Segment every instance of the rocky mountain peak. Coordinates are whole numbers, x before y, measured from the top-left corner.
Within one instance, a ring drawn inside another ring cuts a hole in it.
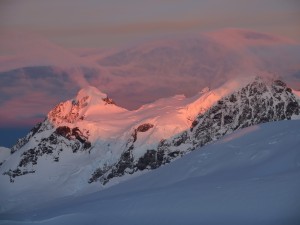
[[[154,169],[172,161],[193,150],[200,146],[205,145],[237,130],[243,128],[262,123],[288,119],[299,118],[300,110],[299,100],[286,85],[283,81],[277,80],[270,82],[259,77],[255,77],[246,85],[232,93],[220,99],[209,108],[199,114],[197,118],[191,123],[191,128],[178,134],[171,138],[164,140],[157,144],[156,148],[147,149],[144,155],[136,159],[131,157],[137,153],[133,145],[122,154],[119,162],[107,170],[99,169],[94,173],[90,182],[99,181],[105,184],[116,177],[120,177],[127,173],[131,174],[139,170]]]
[[[52,110],[48,113],[48,118],[54,125],[58,125],[64,122],[67,123],[73,123],[84,119],[89,109],[96,108],[103,111],[103,106],[110,105],[115,105],[115,102],[104,93],[99,90],[95,87],[91,86],[87,86],[79,91],[76,97],[72,100],[67,101],[59,104]]]
[[[79,91],[78,95],[74,99],[59,104],[48,114],[48,118],[42,123],[33,128],[29,134],[11,149],[15,159],[14,164],[10,165],[5,162],[2,168],[3,174],[8,176],[13,183],[16,177],[35,172],[43,161],[50,161],[58,166],[62,166],[66,163],[73,164],[72,158],[78,160],[84,165],[80,165],[86,184],[99,181],[104,185],[114,179],[143,170],[151,170],[170,162],[199,147],[205,145],[239,129],[261,123],[289,119],[299,118],[300,110],[299,99],[284,82],[279,80],[267,81],[259,77],[249,77],[245,80],[229,82],[218,89],[207,91],[190,99],[164,99],[152,104],[152,107],[145,107],[140,110],[130,112],[118,107],[103,93],[93,87],[88,87]],[[178,130],[174,124],[181,122],[187,116],[191,116],[190,125],[185,123],[186,128]],[[173,111],[179,112],[180,116],[172,118]],[[172,130],[172,135],[165,135],[166,129]],[[184,107],[178,107],[178,102],[185,102]],[[68,172],[64,172],[66,179],[69,179]],[[81,161],[81,157],[86,157],[86,161]],[[171,107],[166,107],[169,103]]]
[[[114,103],[113,99],[109,98],[107,94],[100,91],[100,90],[95,87],[91,86],[87,86],[87,87],[81,89],[78,93],[73,103],[77,104],[81,102],[84,102],[85,106],[90,105],[90,106],[97,105],[115,105],[115,101]]]

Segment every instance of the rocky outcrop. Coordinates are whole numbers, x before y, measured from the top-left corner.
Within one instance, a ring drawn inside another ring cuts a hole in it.
[[[82,149],[85,150],[89,149],[91,147],[91,143],[88,141],[88,137],[89,133],[87,130],[85,135],[78,127],[72,128],[72,129],[66,126],[60,126],[62,127],[58,127],[55,131],[50,137],[50,141],[57,140],[57,138],[55,137],[61,136],[69,140],[70,141],[78,142],[78,140],[81,144]],[[79,149],[78,148],[74,149],[73,147],[73,152],[75,152]]]
[[[199,115],[193,122],[190,129],[179,134],[174,137],[167,140],[162,140],[155,149],[148,149],[142,157],[138,158],[134,158],[132,154],[134,147],[134,143],[137,139],[137,132],[148,131],[148,125],[142,125],[135,130],[132,135],[132,140],[129,141],[127,148],[122,155],[118,163],[110,168],[106,171],[101,171],[93,181],[99,180],[105,185],[111,178],[123,176],[126,173],[131,174],[137,171],[155,169],[178,158],[200,146],[203,146],[224,136],[238,129],[262,123],[287,119],[288,120],[292,119],[292,116],[296,116],[300,114],[300,108],[298,100],[284,82],[276,80],[268,86],[264,81],[257,77],[254,81],[238,91],[228,96],[221,99],[213,106],[204,113]]]
[[[110,179],[114,177],[118,177],[122,176],[126,173],[132,174],[136,171],[135,166],[134,158],[132,152],[135,148],[134,144],[137,140],[138,136],[138,133],[143,132],[143,133],[154,127],[154,125],[149,123],[139,125],[137,128],[135,128],[126,144],[125,150],[122,154],[119,161],[115,165],[108,168],[97,168],[95,172],[93,173],[91,178],[89,180],[90,183],[99,180],[104,184],[106,184]],[[140,165],[142,164],[141,162]]]
[[[27,171],[29,170],[22,171],[20,168],[16,168],[18,169],[12,170],[10,168],[10,170],[3,173],[3,175],[8,175],[10,179],[11,184],[12,183],[14,182],[14,178],[18,176],[27,175],[25,174],[36,173],[34,172],[36,171],[32,170]]]
[[[101,131],[103,135],[107,135],[102,131],[111,130],[106,127],[101,127],[98,121],[114,118],[114,121],[108,121],[111,126],[112,130],[120,124],[125,124],[122,117],[119,124],[119,113],[124,111],[115,108],[111,99],[107,98],[105,94],[97,93],[96,97],[90,97],[84,92],[75,100],[59,104],[48,114],[48,118],[42,123],[34,127],[26,137],[20,140],[11,150],[13,154],[17,153],[17,158],[12,166],[7,166],[5,161],[1,167],[1,173],[10,177],[11,183],[19,176],[35,172],[41,158],[52,161],[56,165],[62,163],[62,152],[66,152],[76,155],[75,159],[80,162],[80,156],[85,158],[84,178],[88,183],[99,182],[106,184],[112,179],[145,170],[152,170],[179,158],[198,147],[212,142],[238,129],[261,123],[288,119],[292,119],[300,114],[299,101],[283,81],[276,80],[271,83],[267,83],[257,77],[255,80],[239,90],[221,99],[208,109],[201,111],[196,118],[193,117],[190,127],[168,139],[159,140],[150,135],[157,135],[156,119],[152,118],[155,124],[140,122],[140,117],[135,115],[131,117],[133,123],[129,125],[133,128],[128,132],[125,128],[115,136],[102,139],[94,133]],[[90,121],[83,115],[89,115],[88,103],[92,105],[92,113],[94,121]],[[116,112],[115,117],[110,117],[110,112]],[[91,129],[92,135],[87,129]],[[101,151],[101,155],[96,151]]]
[[[27,135],[23,138],[19,139],[15,145],[11,148],[11,154],[12,154],[17,151],[29,142],[29,141],[34,135],[46,130],[52,129],[53,127],[53,126],[49,124],[47,120],[46,120],[43,122],[39,123],[33,127]]]
[[[106,97],[107,98],[102,98],[102,99],[105,103],[106,104],[111,104],[116,105],[116,104],[113,100],[113,99]]]
[[[90,134],[88,130],[83,127],[79,128],[76,124],[85,120],[85,113],[90,105],[94,106],[98,104],[102,106],[111,105],[115,105],[114,101],[105,94],[93,87],[88,87],[78,92],[75,99],[60,103],[56,106],[48,113],[47,118],[43,122],[38,124],[29,132],[27,136],[19,140],[11,150],[11,155],[20,150],[23,152],[19,154],[20,159],[18,163],[3,171],[2,173],[9,176],[12,183],[16,177],[30,173],[34,173],[40,158],[47,157],[47,160],[51,160],[54,162],[59,162],[61,157],[61,152],[66,151],[70,151],[74,153],[81,152],[88,152],[89,154],[92,148],[92,144],[89,139]],[[104,110],[111,107],[107,108],[100,108]]]
[[[71,124],[79,120],[83,120],[85,116],[80,114],[80,110],[87,106],[88,102],[89,96],[85,96],[79,100],[72,100],[70,103],[68,102],[58,104],[54,109],[49,112],[48,117],[48,118],[52,124],[58,125],[64,122],[65,123],[71,123]]]
[[[198,124],[194,127],[194,131],[190,135],[190,140],[196,140],[197,144],[193,145],[193,147],[201,146],[209,142],[217,139],[238,129],[262,123],[281,120],[290,120],[293,115],[300,115],[300,110],[299,103],[296,97],[292,94],[291,89],[287,87],[282,81],[275,81],[269,87],[261,80],[258,77],[254,82],[248,85],[237,92],[230,95],[221,100],[204,114],[198,116],[196,120]]]
[[[16,169],[10,169],[2,174],[10,176],[10,181],[14,182],[15,177],[24,175],[30,173],[34,173],[36,169],[32,169],[38,164],[39,158],[46,156],[51,157],[54,162],[58,162],[60,157],[60,153],[65,149],[70,149],[74,154],[78,151],[85,151],[91,148],[91,144],[88,140],[89,135],[88,131],[81,131],[78,127],[72,128],[65,126],[60,126],[53,131],[49,136],[41,139],[37,146],[30,147],[24,151],[21,155],[20,161]],[[38,125],[40,126],[34,128],[31,135],[33,135],[33,132],[37,132],[41,129],[42,125]],[[47,123],[48,121],[43,122]],[[27,168],[31,168],[30,170]],[[38,129],[36,128],[41,127]]]

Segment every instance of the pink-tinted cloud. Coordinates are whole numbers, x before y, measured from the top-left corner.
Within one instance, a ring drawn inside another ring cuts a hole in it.
[[[254,31],[243,29],[229,28],[225,28],[227,29],[223,29],[210,32],[205,34],[206,35],[211,38],[218,42],[223,44],[232,49],[245,48],[252,46],[269,46],[297,44],[297,41],[294,40],[283,36],[273,35],[266,33],[265,33]]]
[[[79,63],[77,67],[65,65],[61,67],[62,56],[58,55],[56,61],[51,61],[50,67],[37,67],[18,70],[0,74],[0,124],[28,124],[41,119],[40,115],[46,115],[51,108],[61,101],[72,98],[81,87],[92,85],[113,97],[117,104],[126,108],[133,109],[162,97],[166,97],[176,94],[194,95],[206,86],[214,88],[228,80],[240,76],[247,76],[256,74],[266,76],[273,76],[287,80],[294,88],[299,89],[300,53],[300,46],[288,39],[267,34],[244,30],[229,29],[203,35],[197,35],[180,38],[172,38],[145,43],[112,51],[86,50],[82,52],[78,50],[70,54],[75,56]],[[49,49],[52,58],[61,51],[53,51]],[[36,65],[43,66],[37,60]],[[48,55],[46,46],[43,50]],[[27,47],[25,53],[29,55]]]
[[[46,39],[33,33],[16,31],[14,30],[1,30],[0,35],[0,72],[28,66],[54,65],[60,67],[85,66],[93,67],[92,66],[91,62],[88,62],[72,53],[57,45],[50,42]]]
[[[39,122],[45,118],[45,112],[51,109],[57,103],[57,99],[54,98],[49,95],[44,94],[39,92],[30,91],[25,94],[9,100],[5,102],[1,105],[0,118],[1,118],[0,122],[0,126],[31,126],[36,123]],[[45,105],[45,101],[47,102]]]

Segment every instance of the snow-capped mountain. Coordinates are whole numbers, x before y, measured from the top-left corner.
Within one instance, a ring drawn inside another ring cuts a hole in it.
[[[13,209],[0,213],[0,224],[10,225],[33,224],[37,225],[94,224],[98,223],[115,225],[122,224],[145,224],[149,225],[156,224],[162,225],[171,224],[179,225],[186,224],[214,224],[237,225],[243,224],[250,225],[280,225],[284,224],[298,225],[300,220],[299,214],[300,202],[300,157],[299,150],[300,120],[295,121],[281,121],[252,126],[237,131],[212,144],[203,147],[174,162],[131,180],[98,192],[45,201],[42,192],[25,192],[21,195],[13,195],[8,203],[13,205]],[[43,191],[48,193],[52,191],[53,186],[44,186]],[[18,199],[27,199],[28,200],[19,205]],[[1,204],[3,210],[8,204]]]
[[[292,90],[279,80],[267,81],[257,77],[228,82],[216,90],[205,89],[192,98],[185,98],[182,94],[166,99],[161,99],[151,104],[146,105],[134,111],[129,111],[119,106],[105,94],[93,87],[87,87],[81,90],[74,99],[58,104],[54,109],[50,111],[45,121],[35,126],[27,136],[20,140],[11,150],[11,154],[0,168],[1,174],[0,178],[2,187],[12,190],[32,190],[49,185],[58,188],[63,185],[63,189],[52,194],[56,196],[72,194],[91,186],[101,188],[99,182],[104,185],[109,185],[142,173],[159,167],[176,159],[197,148],[220,138],[238,129],[265,122],[298,118],[300,113],[299,98],[293,94]],[[32,188],[32,183],[39,184]]]
[[[93,177],[100,177],[104,183],[115,177],[122,176],[127,173],[133,173],[140,170],[149,169],[154,169],[179,157],[195,149],[218,139],[227,134],[231,134],[234,130],[262,123],[288,119],[299,118],[300,111],[299,100],[286,85],[286,84],[279,80],[276,80],[272,83],[268,85],[260,78],[256,76],[255,80],[239,90],[229,95],[219,99],[216,104],[211,107],[198,115],[192,123],[189,129],[168,139],[162,139],[159,143],[156,148],[148,149],[144,155],[140,157],[136,157],[138,149],[134,148],[136,139],[132,138],[128,148],[122,155],[118,163],[111,168],[107,173],[100,170],[95,172]]]

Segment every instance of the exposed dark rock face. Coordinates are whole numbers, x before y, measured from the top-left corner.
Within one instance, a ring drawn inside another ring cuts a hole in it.
[[[58,127],[55,132],[55,133],[64,137],[70,139],[71,129],[69,127],[65,126],[60,126],[62,127]]]
[[[111,104],[116,105],[116,103],[110,98],[107,97],[102,99],[105,103],[106,104]]]
[[[102,177],[105,173],[107,171],[100,169],[102,168],[97,168],[93,173],[91,177],[88,181],[88,183],[92,183],[96,181],[97,181],[98,178]]]
[[[72,128],[72,129],[66,126],[61,126],[56,129],[54,133],[59,136],[61,136],[71,141],[72,140],[77,140],[83,145],[83,149],[88,149],[91,147],[91,143],[88,140],[88,136],[86,136],[80,131],[78,127]],[[55,140],[55,136],[52,135],[49,137],[52,142]]]
[[[152,134],[155,128],[153,124],[149,123],[140,124],[130,131],[128,140],[116,146],[121,146],[122,154],[118,155],[106,164],[99,167],[92,173],[90,179],[86,181],[90,183],[99,181],[103,184],[105,184],[115,177],[120,177],[126,174],[132,174],[138,171],[155,169],[180,157],[200,146],[205,145],[222,137],[238,129],[262,123],[287,119],[292,119],[293,116],[300,114],[299,100],[294,95],[291,90],[281,81],[277,80],[267,86],[261,79],[257,78],[256,80],[238,91],[228,96],[221,99],[209,109],[199,114],[193,121],[190,128],[166,140],[144,146],[143,141],[146,136]],[[80,110],[87,106],[89,97],[87,96],[78,101],[76,99],[72,102],[62,103],[58,105],[48,114],[48,118],[43,122],[34,127],[26,137],[19,140],[15,146],[11,149],[11,154],[19,154],[20,160],[11,168],[6,168],[4,163],[1,168],[5,167],[4,174],[10,177],[10,181],[13,183],[16,177],[35,172],[36,165],[40,163],[44,157],[52,160],[55,165],[63,160],[61,152],[67,151],[75,154],[81,152],[85,152],[90,153],[93,148],[92,144],[89,139],[90,135],[88,130],[76,127],[76,123],[84,120],[85,116]],[[103,101],[107,104],[115,104],[112,100],[104,97]],[[22,152],[17,152],[21,149]]]
[[[287,119],[291,119],[292,115],[299,115],[300,111],[300,107],[298,101],[282,81],[274,81],[272,85],[268,86],[258,78],[254,82],[241,89],[241,90],[224,98],[205,113],[197,117],[198,124],[190,134],[188,140],[192,140],[197,143],[192,145],[192,150],[196,147],[204,145],[238,129],[262,123]]]
[[[10,182],[13,183],[14,181],[14,179],[15,177],[25,175],[31,173],[35,173],[35,171],[33,170],[28,170],[30,171],[24,170],[26,171],[20,171],[22,170],[18,168],[14,170],[10,170],[4,173],[3,175],[8,175],[10,178]]]
[[[137,140],[137,136],[138,132],[145,132],[152,128],[153,128],[154,125],[148,123],[144,123],[146,124],[143,124],[139,126],[135,129],[134,130],[134,131],[131,136],[132,136],[133,139],[133,143]]]
[[[11,148],[11,154],[12,154],[20,149],[27,144],[30,140],[32,138],[37,134],[39,134],[46,131],[52,130],[54,127],[52,123],[47,119],[46,119],[41,123],[39,123],[33,128],[31,130],[24,138],[19,139],[15,145]]]
[[[88,141],[89,131],[82,131],[77,127],[72,128],[67,126],[58,126],[62,123],[69,123],[71,124],[79,120],[83,120],[85,116],[79,114],[79,110],[87,106],[88,95],[78,101],[74,100],[71,102],[70,109],[66,110],[66,103],[59,103],[54,109],[49,112],[47,119],[43,122],[38,124],[31,130],[27,136],[19,140],[16,145],[12,147],[11,152],[12,154],[22,148],[28,143],[33,140],[33,137],[37,134],[44,132],[42,140],[41,138],[38,144],[34,144],[33,147],[29,147],[22,153],[20,161],[16,169],[7,171],[4,174],[9,176],[12,183],[14,178],[29,173],[26,167],[36,165],[41,157],[48,155],[52,157],[54,162],[59,162],[59,156],[63,149],[70,149],[74,154],[78,151],[84,151],[89,149],[92,147],[90,141]]]
[[[154,169],[158,167],[162,164],[163,160],[163,152],[154,150],[147,150],[147,152],[140,158],[139,159],[136,166],[138,170],[143,170],[147,168],[148,169]]]
[[[13,182],[15,177],[24,175],[30,173],[34,173],[36,170],[28,170],[28,165],[30,168],[38,163],[39,158],[46,155],[51,156],[54,162],[59,162],[60,153],[65,149],[72,149],[73,153],[75,153],[80,150],[85,151],[91,148],[91,144],[88,140],[88,132],[85,132],[85,134],[76,127],[74,128],[70,128],[66,126],[62,126],[55,129],[55,131],[50,134],[47,138],[42,138],[38,145],[34,147],[28,149],[23,152],[21,156],[21,159],[16,169],[7,171],[2,174],[10,176],[10,181]],[[37,133],[39,129],[35,129]],[[47,121],[44,122],[47,123]]]
[[[300,115],[300,107],[298,101],[286,84],[278,80],[274,81],[272,85],[266,85],[260,78],[256,78],[255,81],[236,92],[218,101],[217,103],[204,113],[199,115],[192,123],[191,128],[174,137],[167,140],[162,140],[155,149],[150,149],[145,152],[143,156],[137,159],[133,158],[134,144],[138,138],[137,132],[144,132],[153,127],[150,125],[144,124],[135,129],[130,140],[127,144],[127,148],[122,155],[118,163],[108,170],[97,174],[97,178],[92,181],[100,180],[105,185],[111,178],[123,176],[126,173],[131,174],[139,170],[149,170],[157,168],[176,159],[200,146],[205,145],[239,129],[258,124],[273,121],[289,119],[294,115]]]
[[[194,127],[198,125],[198,121],[196,120],[194,120],[191,125],[190,130],[191,132],[194,128]]]
[[[38,123],[38,124],[34,126],[28,134],[23,138],[19,139],[15,145],[11,148],[11,153],[13,153],[21,148],[26,144],[27,144],[31,137],[32,137],[37,133],[41,132],[43,130],[47,128],[44,125],[44,123]]]
[[[143,124],[139,126],[138,127],[136,130],[136,132],[145,132],[152,128],[153,128],[154,125],[153,125],[149,123],[144,123],[146,124]]]
[[[3,162],[4,164],[6,160],[3,160],[5,161],[0,162],[0,168],[3,164]]]
[[[84,115],[80,115],[79,111],[88,105],[88,100],[90,97],[88,96],[86,96],[79,100],[73,100],[71,106],[70,111],[69,109],[66,113],[65,108],[65,103],[61,103],[57,105],[54,109],[49,112],[48,117],[48,118],[52,124],[58,125],[64,122],[68,123],[72,123],[71,124],[79,120],[83,120],[85,116]]]
[[[146,132],[150,129],[154,127],[154,125],[149,123],[145,123],[145,124],[140,125],[136,128],[134,130],[131,135],[130,139],[128,140],[126,145],[125,150],[121,156],[120,159],[117,164],[110,168],[102,169],[104,168],[99,168],[94,172],[92,176],[89,180],[90,183],[99,179],[103,184],[105,184],[111,179],[114,177],[118,176],[118,177],[122,176],[126,173],[124,172],[131,174],[135,172],[136,171],[135,166],[134,158],[132,154],[132,152],[134,149],[134,144],[137,140],[139,131],[140,132]]]

